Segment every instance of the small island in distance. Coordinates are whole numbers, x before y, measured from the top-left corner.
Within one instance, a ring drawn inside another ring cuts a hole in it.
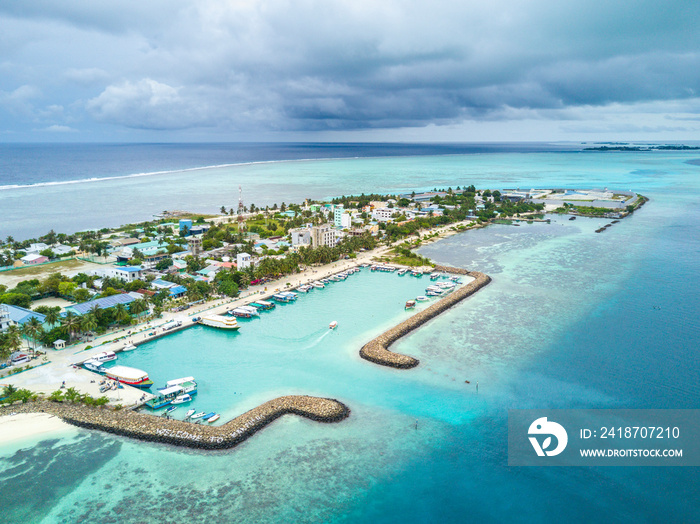
[[[651,151],[675,151],[700,150],[700,146],[690,146],[683,144],[648,145],[631,145],[627,143],[620,143],[615,142],[611,143],[603,143],[594,147],[588,147],[584,148],[584,151],[632,151],[636,152]]]

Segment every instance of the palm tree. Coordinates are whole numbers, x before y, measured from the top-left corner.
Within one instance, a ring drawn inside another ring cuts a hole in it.
[[[68,333],[70,339],[72,339],[74,335],[79,329],[81,320],[79,316],[72,312],[68,312],[62,321],[62,327],[64,332]]]
[[[119,325],[125,324],[129,322],[131,318],[131,316],[125,305],[120,303],[114,306],[114,317]]]
[[[130,304],[129,308],[129,312],[133,315],[139,315],[144,312],[148,310],[148,306],[145,300],[141,299],[137,299]]]
[[[98,323],[96,317],[91,313],[90,313],[83,316],[80,320],[80,330],[85,333],[91,332],[98,327]]]
[[[45,322],[48,326],[52,327],[59,322],[60,314],[60,307],[51,307],[49,311],[45,314]]]
[[[31,338],[34,343],[34,351],[36,348],[37,342],[43,333],[42,323],[37,317],[33,317],[23,325],[23,330],[24,334],[30,338]]]

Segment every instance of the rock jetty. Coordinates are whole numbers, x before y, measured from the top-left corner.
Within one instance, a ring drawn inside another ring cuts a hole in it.
[[[407,369],[415,367],[419,364],[419,360],[410,356],[388,351],[389,346],[394,342],[451,307],[460,301],[473,294],[488,284],[492,280],[488,275],[478,272],[472,272],[464,269],[436,265],[434,271],[468,275],[476,279],[471,282],[459,288],[424,310],[419,312],[403,322],[383,333],[363,346],[360,351],[360,356],[364,359],[377,364],[402,369]]]
[[[307,396],[284,396],[276,398],[256,407],[221,426],[209,426],[205,422],[201,424],[159,417],[126,409],[116,410],[105,407],[101,408],[89,407],[81,404],[59,403],[47,401],[32,402],[0,408],[0,415],[7,415],[11,413],[30,413],[43,412],[53,414],[68,423],[83,428],[99,430],[114,434],[146,441],[162,443],[205,450],[228,449],[236,446],[250,437],[278,418],[286,414],[294,414],[319,422],[338,422],[348,417],[351,409],[337,400]]]

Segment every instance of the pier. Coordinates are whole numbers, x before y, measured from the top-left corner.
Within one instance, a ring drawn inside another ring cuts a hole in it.
[[[360,351],[360,356],[364,359],[377,364],[400,369],[409,369],[415,367],[419,364],[419,360],[410,356],[389,351],[389,346],[399,339],[464,299],[473,294],[488,284],[492,279],[484,273],[470,271],[463,269],[436,265],[434,271],[466,275],[476,279],[450,294],[396,326],[386,331],[363,346]]]
[[[282,396],[264,403],[220,426],[214,426],[158,417],[125,409],[117,410],[105,407],[98,408],[63,402],[40,401],[13,405],[0,408],[0,416],[12,413],[35,413],[42,412],[54,415],[65,422],[82,428],[99,430],[118,435],[146,441],[206,450],[228,449],[238,445],[283,415],[292,414],[304,417],[317,422],[329,423],[342,421],[350,415],[350,409],[338,400],[307,396]]]

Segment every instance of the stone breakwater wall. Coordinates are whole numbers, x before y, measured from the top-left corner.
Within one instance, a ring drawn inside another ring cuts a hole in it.
[[[125,409],[120,410],[90,407],[78,404],[58,403],[46,401],[33,402],[0,408],[0,414],[45,412],[55,415],[67,423],[84,428],[99,430],[144,441],[155,442],[206,450],[225,449],[234,447],[253,435],[278,418],[286,414],[295,414],[319,422],[338,422],[348,417],[351,410],[342,403],[336,400],[309,396],[282,396],[269,401],[253,409],[220,426],[209,426],[204,422],[199,424],[154,416]]]
[[[388,351],[389,346],[394,342],[451,307],[460,301],[473,294],[488,284],[492,280],[488,275],[478,272],[471,272],[464,269],[435,265],[434,271],[466,275],[474,277],[473,281],[459,288],[424,310],[417,313],[403,322],[383,333],[363,346],[360,351],[360,356],[364,359],[377,364],[402,369],[407,369],[415,367],[419,364],[419,360],[410,356]]]

